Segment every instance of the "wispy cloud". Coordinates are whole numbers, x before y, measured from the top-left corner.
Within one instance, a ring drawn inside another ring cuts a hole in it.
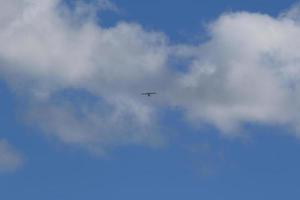
[[[0,140],[0,173],[5,173],[14,171],[23,165],[23,158],[20,153],[5,140],[1,139],[3,140]]]

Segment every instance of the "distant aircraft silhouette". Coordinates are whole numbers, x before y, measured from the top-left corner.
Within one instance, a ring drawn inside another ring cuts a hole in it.
[[[140,94],[143,95],[150,97],[150,96],[158,93],[155,92],[147,92],[145,93]]]

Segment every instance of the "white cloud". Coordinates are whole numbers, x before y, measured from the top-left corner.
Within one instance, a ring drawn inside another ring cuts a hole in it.
[[[0,17],[0,71],[3,79],[7,80],[19,96],[28,103],[27,110],[29,121],[44,132],[67,144],[76,145],[101,153],[110,147],[133,144],[160,144],[161,140],[159,133],[158,114],[157,110],[162,106],[176,106],[181,108],[187,118],[196,124],[209,123],[214,125],[227,135],[233,135],[239,132],[244,123],[276,124],[289,125],[293,128],[298,129],[299,116],[297,112],[299,105],[300,56],[299,52],[300,42],[298,38],[300,31],[298,16],[298,8],[294,8],[277,17],[247,12],[225,13],[208,27],[210,38],[207,42],[192,46],[183,44],[175,47],[169,44],[166,36],[158,32],[145,30],[139,24],[124,22],[120,22],[111,27],[102,27],[95,19],[95,12],[104,9],[117,9],[107,1],[98,1],[91,6],[80,0],[72,11],[55,0],[36,1],[32,0],[1,0]],[[179,72],[171,69],[169,61],[174,57],[182,57],[188,60],[187,72]],[[159,91],[159,96],[150,100],[140,96],[140,92],[150,89]]]
[[[228,134],[237,133],[244,123],[278,124],[291,124],[295,128],[299,119],[299,115],[297,111],[299,108],[299,99],[300,55],[299,53],[300,41],[297,36],[300,32],[300,28],[299,24],[287,15],[282,15],[278,18],[276,18],[261,14],[244,12],[238,12],[236,13],[226,13],[209,26],[210,40],[207,42],[198,46],[198,49],[193,51],[194,60],[189,68],[188,72],[180,77],[178,85],[180,89],[176,89],[177,98],[173,98],[175,103],[185,108],[187,113],[188,117],[197,123],[203,121],[214,124],[224,132]],[[197,51],[198,55],[194,56]]]
[[[74,24],[74,20],[78,16],[78,12],[71,13],[63,7],[57,7],[56,1],[39,1],[27,0],[28,5],[24,7],[20,15],[15,15],[6,21],[6,25],[0,32],[0,69],[3,76],[22,97],[28,97],[30,120],[34,121],[34,125],[39,126],[47,132],[53,134],[58,139],[70,144],[77,144],[100,151],[107,145],[133,144],[147,143],[151,144],[157,143],[159,136],[155,134],[154,107],[145,101],[141,100],[140,93],[146,89],[156,89],[165,78],[168,49],[165,36],[161,33],[144,31],[141,25],[122,22],[113,27],[104,28],[97,24],[92,16],[82,19],[79,24]],[[79,96],[84,92],[88,96],[93,97],[97,101],[91,105],[80,102],[75,106],[74,100],[57,97],[70,90],[77,92]],[[84,12],[93,7],[87,5]]]
[[[2,139],[1,141],[0,139],[0,173],[2,173],[14,171],[20,167],[21,167],[23,163],[23,159],[20,153],[17,152],[7,141]]]

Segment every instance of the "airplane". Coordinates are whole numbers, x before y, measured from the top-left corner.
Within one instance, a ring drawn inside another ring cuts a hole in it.
[[[145,93],[140,94],[143,95],[150,97],[150,96],[158,93],[155,92],[147,92]]]

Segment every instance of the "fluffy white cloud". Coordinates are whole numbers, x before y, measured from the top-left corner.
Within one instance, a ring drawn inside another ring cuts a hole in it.
[[[173,98],[176,104],[185,107],[188,117],[197,123],[203,121],[214,124],[221,129],[224,133],[231,134],[237,133],[239,129],[245,123],[258,123],[271,125],[276,123],[283,124],[292,124],[293,128],[296,128],[299,121],[299,115],[297,111],[299,108],[299,101],[300,55],[299,53],[300,41],[297,36],[300,32],[300,27],[297,20],[289,14],[284,14],[277,18],[262,14],[243,12],[236,13],[226,13],[209,26],[210,40],[203,44],[199,45],[197,50],[192,50],[193,61],[187,73],[181,76],[178,80],[177,98]],[[295,16],[295,8],[293,8],[293,16]]]
[[[298,38],[300,31],[298,6],[276,17],[249,12],[225,13],[208,27],[210,38],[207,42],[192,46],[184,45],[172,46],[164,34],[143,29],[140,25],[121,21],[112,27],[102,27],[95,18],[95,13],[102,9],[117,9],[107,0],[92,1],[92,5],[79,1],[71,9],[58,0],[37,1],[33,0],[1,0],[0,17],[0,69],[1,77],[8,81],[18,96],[27,102],[26,114],[30,121],[46,133],[68,144],[76,145],[98,152],[114,146],[134,144],[160,144],[158,117],[157,109],[163,106],[175,106],[181,108],[187,118],[196,124],[208,123],[214,125],[227,135],[233,135],[239,132],[244,123],[276,124],[289,125],[297,130],[299,122],[299,100],[300,56],[299,52],[300,42]],[[176,71],[170,64],[169,60],[175,57],[182,57],[191,63],[185,72]],[[143,90],[159,90],[159,96],[150,100],[139,95]]]
[[[6,141],[2,139],[1,141],[0,139],[0,173],[9,172],[13,171],[19,168],[23,163],[23,159],[20,153],[19,153]]]
[[[155,126],[154,107],[140,98],[140,93],[146,89],[156,89],[166,76],[167,71],[165,67],[167,61],[168,49],[165,36],[161,33],[144,31],[142,27],[137,24],[122,22],[113,27],[104,28],[97,24],[92,15],[87,17],[80,17],[80,23],[73,23],[83,13],[95,12],[95,6],[84,6],[83,2],[75,5],[75,9],[71,11],[65,6],[59,5],[56,0],[38,1],[28,0],[15,2],[15,7],[22,7],[20,14],[16,14],[6,19],[5,25],[0,31],[0,70],[3,78],[7,80],[22,98],[26,97],[29,103],[28,114],[35,125],[54,135],[60,140],[70,144],[78,144],[100,152],[105,146],[124,144],[136,144],[145,143],[156,144],[159,140],[159,136],[155,134]],[[83,99],[95,99],[89,103],[79,100],[76,104],[75,100],[62,97],[68,91],[75,93]],[[106,1],[98,1],[99,5],[107,6]],[[4,1],[4,4],[10,5],[9,1]],[[25,2],[25,6],[19,6]]]

